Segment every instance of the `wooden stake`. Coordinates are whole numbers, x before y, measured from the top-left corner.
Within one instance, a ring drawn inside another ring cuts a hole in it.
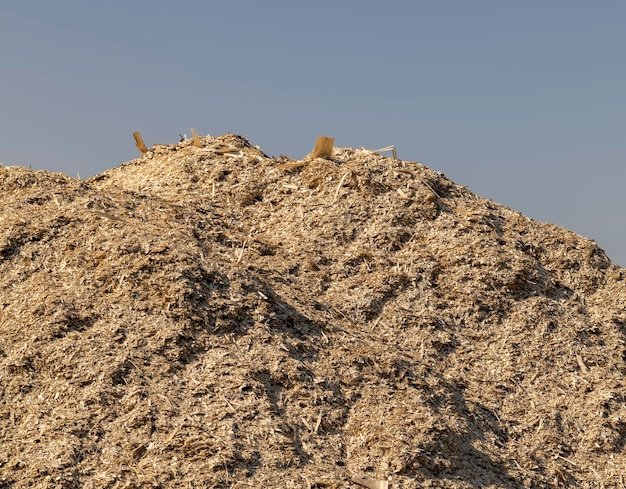
[[[202,147],[202,144],[195,129],[194,128],[190,128],[194,145],[198,147]]]
[[[148,150],[139,132],[134,132],[133,134],[136,144],[136,146],[141,153],[145,154]]]
[[[323,158],[328,158],[332,156],[332,154],[334,143],[334,138],[323,136],[319,136],[316,141],[314,149],[311,155],[314,158],[320,157]]]

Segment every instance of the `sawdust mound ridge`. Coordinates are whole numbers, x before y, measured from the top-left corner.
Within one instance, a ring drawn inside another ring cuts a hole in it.
[[[0,173],[0,488],[236,487],[339,488],[390,480],[390,487],[618,487],[626,470],[625,305],[624,271],[612,263],[595,243],[564,229],[538,222],[476,195],[423,165],[393,160],[368,150],[336,149],[332,158],[295,162],[284,157],[272,159],[237,135],[151,148],[143,157],[85,181],[47,172],[7,166]]]

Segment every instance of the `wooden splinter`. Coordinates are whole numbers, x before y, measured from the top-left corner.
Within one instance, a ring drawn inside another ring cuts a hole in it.
[[[196,128],[190,128],[191,133],[194,146],[198,147],[202,147],[202,143],[195,129]]]
[[[316,141],[315,146],[311,155],[314,158],[320,157],[323,158],[330,158],[332,155],[334,143],[334,138],[323,136],[319,136]]]
[[[148,150],[139,132],[134,132],[133,134],[136,144],[136,146],[141,153],[145,154]]]

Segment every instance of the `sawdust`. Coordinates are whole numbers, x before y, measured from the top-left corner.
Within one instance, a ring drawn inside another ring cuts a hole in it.
[[[473,193],[421,164],[395,160],[365,149],[335,149],[331,159],[270,158],[240,136],[230,135],[151,148],[140,158],[87,180],[17,167],[0,167],[0,488],[323,488],[390,487],[395,488],[626,487],[626,400],[625,371],[626,288],[624,270],[611,263],[597,244],[565,229],[536,221]]]

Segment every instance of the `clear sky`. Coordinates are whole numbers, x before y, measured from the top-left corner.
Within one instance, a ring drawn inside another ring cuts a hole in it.
[[[335,136],[337,146],[376,148],[396,144],[399,157],[428,165],[475,192],[539,220],[561,225],[596,240],[614,262],[626,267],[626,1],[532,0],[377,0],[256,1],[68,0],[0,0],[0,161],[6,165],[24,165],[88,177],[138,156],[131,133],[140,130],[147,144],[174,143],[193,126],[201,135],[242,134],[269,154],[299,158],[310,151],[317,135]]]

